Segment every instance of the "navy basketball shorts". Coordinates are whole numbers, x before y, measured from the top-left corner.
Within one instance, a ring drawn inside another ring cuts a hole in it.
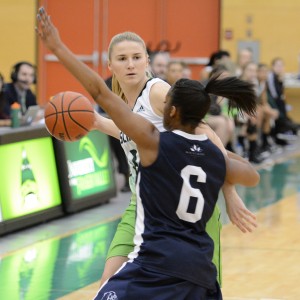
[[[121,267],[119,271],[104,284],[102,286],[94,299],[97,300],[138,300],[136,299],[148,300],[222,300],[222,295],[218,284],[216,281],[216,289],[211,291],[183,279],[172,277],[156,272],[150,271],[143,267],[142,267],[135,263],[127,262]]]

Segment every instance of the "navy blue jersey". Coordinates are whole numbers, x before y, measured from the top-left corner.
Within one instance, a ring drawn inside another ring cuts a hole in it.
[[[184,279],[209,289],[214,289],[216,281],[216,269],[212,261],[214,244],[212,240],[205,231],[206,224],[212,214],[217,201],[219,192],[224,182],[226,170],[224,155],[205,135],[193,135],[178,130],[160,133],[159,156],[152,165],[147,167],[140,166],[137,182],[137,210],[136,233],[134,240],[136,246],[133,252],[129,254],[129,259],[136,263],[158,272],[175,277]]]

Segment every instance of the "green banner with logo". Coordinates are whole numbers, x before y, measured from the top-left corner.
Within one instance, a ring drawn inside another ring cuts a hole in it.
[[[68,177],[72,195],[72,199],[78,199],[114,188],[115,182],[112,167],[112,160],[110,150],[108,137],[104,134],[98,131],[91,131],[89,134],[78,141],[72,142],[64,143],[68,168]]]
[[[0,146],[0,163],[1,167],[0,178],[0,200],[2,215],[2,221],[13,219],[22,216],[47,209],[61,204],[61,199],[57,175],[55,159],[52,141],[50,137],[44,137]]]

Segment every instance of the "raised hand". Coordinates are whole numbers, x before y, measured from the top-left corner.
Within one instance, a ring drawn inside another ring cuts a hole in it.
[[[52,23],[50,17],[47,13],[43,7],[40,7],[38,11],[37,17],[38,23],[38,27],[35,28],[37,33],[47,48],[51,51],[55,51],[62,43],[57,29]]]

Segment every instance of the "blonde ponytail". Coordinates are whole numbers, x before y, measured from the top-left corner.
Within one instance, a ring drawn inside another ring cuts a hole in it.
[[[125,103],[129,103],[128,102],[122,89],[119,83],[114,74],[112,76],[112,92],[113,92],[123,99]]]

